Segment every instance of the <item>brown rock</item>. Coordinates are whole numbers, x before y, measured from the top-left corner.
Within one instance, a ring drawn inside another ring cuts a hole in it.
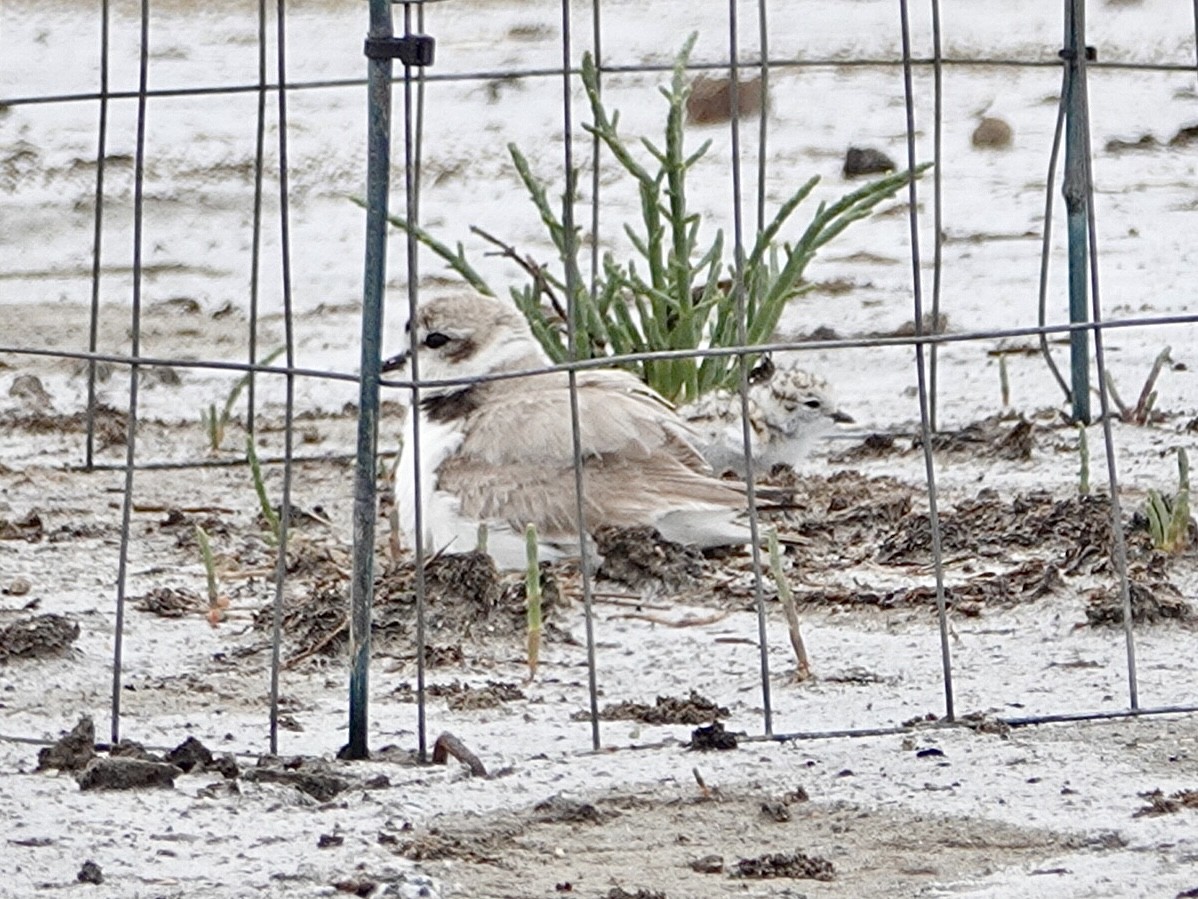
[[[731,119],[733,108],[731,78],[726,76],[701,75],[692,82],[690,92],[686,102],[687,123],[701,125],[727,122]],[[743,119],[760,115],[767,102],[760,76],[752,79],[739,79],[737,84],[738,116]]]
[[[975,148],[984,149],[1006,149],[1010,147],[1013,141],[1013,129],[1008,123],[998,117],[983,117],[971,134],[971,143]]]

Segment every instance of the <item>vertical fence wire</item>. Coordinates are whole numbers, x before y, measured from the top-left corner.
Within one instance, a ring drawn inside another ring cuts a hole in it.
[[[251,365],[257,361],[257,341],[259,306],[262,223],[263,177],[265,146],[265,130],[267,83],[267,0],[258,0],[258,78],[252,223],[249,310],[248,360]],[[254,439],[257,401],[256,391],[257,373],[251,369],[247,374],[247,404],[245,427],[250,439]]]
[[[1198,75],[1198,0],[1193,0],[1192,7],[1193,11],[1194,29],[1193,33],[1195,44],[1195,71]]]
[[[120,537],[114,634],[110,736],[113,744],[120,742],[120,721],[123,663],[123,639],[136,450],[136,437],[140,367],[137,361],[140,353],[141,321],[142,251],[144,216],[144,184],[146,121],[148,90],[150,0],[141,0],[140,13],[139,66],[134,171],[131,319],[130,379],[126,437],[126,451]]]
[[[768,114],[770,106],[770,69],[767,0],[758,0],[759,71],[761,98],[759,114],[758,145],[756,227],[758,235],[765,230],[766,208],[766,186],[768,135]]]
[[[943,83],[942,39],[939,0],[931,0],[931,18],[933,51],[932,58],[934,118],[933,129],[933,274],[931,320],[933,334],[940,330],[941,312],[943,200],[942,187]],[[929,349],[929,413],[930,429],[934,432],[938,430],[939,366],[938,346],[934,343]]]
[[[386,265],[387,212],[389,205],[390,147],[393,62],[389,57],[368,58],[367,213],[360,340],[359,393],[353,511],[353,560],[350,590],[350,637],[349,738],[344,754],[351,759],[368,758],[369,677],[375,524],[377,516],[377,461],[379,386]],[[405,130],[408,221],[414,221],[412,210],[417,200],[412,186],[414,166],[410,136],[412,108],[410,67],[405,66]],[[370,5],[369,39],[388,40],[394,32],[389,0],[375,0]],[[418,650],[418,674],[424,651]],[[410,15],[409,6],[405,4],[405,25]],[[409,263],[409,287],[414,274]],[[423,707],[417,712],[423,724]]]
[[[591,153],[592,171],[591,186],[590,285],[590,293],[593,301],[597,293],[600,268],[600,251],[599,246],[600,218],[601,165],[600,161],[601,143],[598,133],[592,132],[591,139]],[[592,37],[596,95],[601,98],[603,73],[601,0],[592,0]]]
[[[422,764],[428,760],[427,743],[425,661],[425,619],[427,600],[424,504],[422,449],[420,366],[419,341],[409,340],[407,363],[411,381],[405,423],[405,440],[402,453],[411,456],[414,537],[413,550],[416,633],[417,695],[417,757]],[[406,240],[407,288],[407,308],[410,334],[415,334],[418,308],[418,282],[416,276],[417,245],[411,229],[407,229]],[[411,166],[405,166],[405,202],[408,215],[415,215],[417,196]],[[410,114],[405,107],[405,155],[409,160],[413,152]],[[380,24],[389,0],[371,0],[372,17],[378,16]],[[386,215],[386,197],[379,214]],[[408,7],[405,5],[405,27],[408,23]],[[397,466],[396,477],[405,476]],[[414,227],[417,223],[414,218],[409,218]],[[371,102],[379,102],[376,96]]]
[[[1078,134],[1081,145],[1081,186],[1085,202],[1086,232],[1089,262],[1088,271],[1091,305],[1090,314],[1094,327],[1094,354],[1109,485],[1111,523],[1113,542],[1113,560],[1119,585],[1123,620],[1130,710],[1139,710],[1137,663],[1126,549],[1112,421],[1110,394],[1107,377],[1099,283],[1097,234],[1088,98],[1087,55],[1085,48],[1085,0],[1071,0],[1073,21],[1078,47],[1074,87],[1076,103],[1073,111],[1079,115]]]
[[[914,317],[916,369],[920,411],[920,426],[929,508],[929,524],[931,533],[943,682],[947,721],[955,720],[954,698],[944,582],[942,537],[938,508],[938,494],[932,445],[932,435],[924,342],[918,340],[924,333],[916,168],[915,123],[913,71],[908,0],[900,0],[900,20],[903,64],[902,68],[905,100],[907,165],[909,173],[908,187]]]
[[[563,233],[562,256],[565,267],[567,302],[567,350],[569,362],[577,361],[577,295],[581,276],[577,269],[577,237],[574,220],[575,183],[573,143],[572,76],[571,56],[572,52],[570,0],[562,0],[561,9],[562,44],[562,81],[563,163],[566,182],[562,215]],[[585,514],[584,485],[580,413],[577,389],[577,373],[572,367],[567,373],[570,405],[572,453],[575,493],[575,510],[579,540],[581,577],[583,593],[588,670],[588,686],[592,749],[600,749],[597,670],[595,648],[591,553]]]
[[[97,353],[98,339],[100,288],[104,205],[104,189],[108,119],[110,46],[110,13],[109,0],[100,0],[100,88],[96,167],[95,199],[94,203],[91,292],[88,352]],[[85,469],[91,470],[94,461],[97,362],[90,358],[87,367],[87,404],[86,408]]]
[[[417,573],[416,582],[417,592],[416,615],[417,721],[418,760],[422,763],[427,761],[426,626],[427,591],[422,550],[416,557]],[[418,173],[413,164],[420,134],[413,135],[411,66],[405,65],[404,87],[405,91],[404,137],[405,145],[405,191],[406,211],[411,222],[418,224],[417,220],[419,188]],[[418,247],[416,238],[409,228],[406,238],[407,287],[412,309],[416,307],[418,299]],[[404,4],[404,24],[405,36],[411,32],[411,4]],[[422,545],[423,531],[417,530],[416,546]],[[417,407],[415,403],[409,413],[418,421]],[[420,482],[418,478],[416,496],[421,496]],[[387,207],[385,197],[382,207],[384,214]],[[413,380],[417,372],[413,367]]]
[[[1062,82],[1046,180],[1045,203],[1038,290],[1038,324],[1041,329],[1047,326],[1047,309],[1048,283],[1051,251],[1052,221],[1054,210],[1056,171],[1063,137],[1066,114],[1066,98],[1069,75],[1067,69],[1063,67]],[[1042,329],[1038,336],[1041,354],[1056,382],[1063,392],[1067,403],[1072,403],[1072,391],[1056,364],[1050,349],[1047,335]]]
[[[758,635],[764,733],[768,736],[773,734],[772,700],[769,661],[769,647],[765,605],[758,508],[752,466],[751,421],[749,403],[749,356],[742,352],[739,356],[739,396],[746,478],[745,489],[748,511]],[[729,0],[729,16],[731,172],[733,199],[734,262],[733,290],[737,317],[737,342],[742,349],[747,348],[747,307],[745,277],[744,231],[740,153],[739,79],[740,75],[737,0]]]
[[[278,754],[279,692],[283,594],[287,571],[287,554],[291,507],[291,494],[293,467],[295,368],[290,249],[288,145],[287,140],[286,17],[286,0],[278,0],[276,16],[276,40],[278,101],[278,140],[280,243],[285,354],[287,365],[284,430],[283,480],[272,615],[270,689],[270,753]]]

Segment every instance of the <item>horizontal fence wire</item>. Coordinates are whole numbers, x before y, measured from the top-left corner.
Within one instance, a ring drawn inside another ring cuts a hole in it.
[[[461,82],[501,79],[508,80],[561,77],[562,69],[553,66],[503,69],[484,69],[450,73],[427,72],[423,78],[427,83]],[[140,94],[134,90],[113,90],[105,93],[97,91],[0,97],[0,103],[9,106],[94,102],[105,97],[110,100],[136,100]],[[905,62],[900,58],[798,60],[782,58],[769,60],[770,69],[825,69],[902,68]],[[1058,58],[1028,59],[1006,58],[962,58],[944,57],[938,65],[953,68],[1008,68],[1059,69],[1062,64]],[[146,91],[147,98],[172,98],[254,93],[262,89],[257,82],[196,87],[155,88]],[[1090,70],[1174,73],[1191,73],[1196,69],[1193,63],[1110,62],[1093,61],[1086,66]],[[286,84],[286,91],[305,91],[367,87],[366,78],[297,80]],[[601,70],[607,74],[658,74],[672,72],[672,63],[618,64],[608,63]],[[690,62],[684,68],[690,72],[726,71],[729,63],[725,62]],[[913,67],[932,69],[938,64],[934,57],[921,57],[910,60]],[[268,82],[263,89],[273,92],[279,89],[278,82]],[[748,60],[741,65],[760,65],[760,61]],[[581,69],[570,68],[571,76],[580,75]]]
[[[417,383],[423,386],[452,386],[511,379],[558,372],[589,370],[645,361],[740,356],[782,352],[804,352],[824,349],[938,346],[988,340],[1063,335],[1079,331],[1092,332],[1198,324],[1198,313],[1183,314],[1050,325],[984,329],[916,335],[874,336],[776,341],[740,347],[705,347],[681,350],[656,350],[569,361],[543,367],[485,375],[415,381],[385,378],[379,380],[384,387],[409,389]],[[218,360],[200,360],[158,356],[146,357],[120,354],[36,348],[13,345],[0,345],[0,353],[38,357],[101,361],[123,366],[166,367],[244,372],[358,383],[359,375],[350,372],[294,366],[267,365]],[[994,352],[1017,352],[1015,348],[1000,348]]]

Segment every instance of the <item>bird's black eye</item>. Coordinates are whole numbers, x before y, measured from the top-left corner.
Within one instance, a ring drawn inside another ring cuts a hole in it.
[[[821,408],[822,404],[819,400],[815,399],[808,399],[804,405],[808,408],[813,409],[817,409]]]
[[[432,332],[427,335],[424,341],[425,346],[432,349],[436,349],[443,346],[449,342],[450,338],[446,335],[440,332]]]

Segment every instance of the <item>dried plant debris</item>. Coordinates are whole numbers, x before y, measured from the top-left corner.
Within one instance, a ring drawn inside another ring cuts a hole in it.
[[[205,611],[209,604],[197,593],[186,588],[158,587],[140,596],[131,598],[136,609],[165,618],[180,618]]]
[[[506,703],[525,699],[525,694],[516,684],[504,682],[490,681],[480,686],[471,685],[455,680],[447,684],[433,684],[426,686],[425,694],[427,698],[444,698],[449,708],[453,710],[471,710],[496,708]],[[392,694],[401,702],[417,702],[417,691],[409,682],[403,682],[396,687]]]
[[[742,859],[732,866],[730,873],[733,877],[748,879],[772,879],[776,878],[809,879],[826,882],[835,879],[835,870],[833,864],[829,861],[820,857],[808,855],[800,851],[795,852],[769,853],[749,859]]]
[[[514,840],[524,829],[523,825],[515,820],[486,827],[454,833],[449,833],[436,826],[396,845],[395,853],[413,861],[457,860],[477,864],[502,865],[510,853]]]
[[[863,438],[860,443],[830,457],[830,461],[836,464],[850,464],[865,460],[884,458],[897,452],[901,453],[906,451],[906,446],[900,446],[894,434],[884,433],[870,433]]]
[[[726,731],[722,723],[717,721],[709,725],[696,728],[693,732],[688,748],[697,751],[726,751],[738,748],[738,737],[736,733]]]
[[[425,566],[425,639],[457,644],[468,638],[512,638],[525,633],[524,580],[522,572],[499,573],[489,555],[476,551],[459,554],[442,554],[429,559]],[[283,616],[284,632],[300,647],[300,656],[316,652],[328,654],[343,652],[348,644],[348,584],[340,574],[319,578],[306,596],[291,604]],[[416,623],[416,580],[414,563],[409,560],[385,569],[375,580],[371,639],[382,645],[398,642],[414,647]],[[557,578],[551,566],[541,565],[542,608],[547,615],[561,602]],[[263,630],[271,627],[271,612],[268,607],[255,616],[255,626]]]
[[[956,431],[940,431],[931,436],[932,449],[937,452],[952,453],[963,453],[986,458],[998,458],[1018,461],[1030,459],[1032,451],[1036,445],[1036,435],[1041,428],[1019,415],[1001,413],[970,424]],[[916,436],[912,448],[921,448],[922,436]]]
[[[0,628],[0,662],[18,659],[30,659],[50,657],[60,655],[68,650],[80,634],[79,624],[73,620],[58,614],[46,613],[19,620]]]
[[[96,757],[95,746],[95,729],[93,721],[89,716],[83,716],[71,731],[66,734],[53,744],[38,751],[37,771],[54,769],[64,771],[81,771]]]
[[[175,765],[185,772],[189,772],[194,769],[203,770],[213,762],[213,756],[210,750],[194,737],[188,737],[185,741],[166,754],[166,761]]]
[[[1146,799],[1148,804],[1133,813],[1133,817],[1150,817],[1176,813],[1184,809],[1198,809],[1198,790],[1180,790],[1166,797],[1159,788],[1151,791],[1139,793],[1140,798]]]
[[[22,517],[14,520],[0,519],[0,539],[9,540],[24,540],[32,543],[40,541],[45,533],[45,526],[36,510],[31,510]]]
[[[1037,560],[1029,560],[1005,571],[980,573],[946,585],[944,592],[946,606],[966,615],[980,614],[983,608],[1008,607],[1035,600],[1056,590],[1064,584],[1059,569],[1053,564]],[[842,606],[889,608],[920,607],[936,608],[936,591],[932,585],[886,589],[857,584],[850,586],[795,591],[795,602],[819,606],[837,605]]]
[[[96,757],[77,778],[81,790],[122,790],[148,788],[173,789],[175,779],[183,772],[173,764],[126,757]]]
[[[729,716],[730,711],[692,690],[686,699],[659,695],[652,707],[644,703],[628,701],[607,705],[600,713],[599,718],[606,721],[633,720],[654,725],[667,725],[671,724],[694,725],[709,723]],[[571,715],[573,720],[589,720],[590,713],[582,710]]]
[[[1153,624],[1168,620],[1177,621],[1187,621],[1193,617],[1193,609],[1175,586],[1165,581],[1146,583],[1130,579],[1128,586],[1133,622],[1137,624]],[[1117,585],[1091,591],[1087,597],[1086,616],[1088,624],[1092,626],[1118,626],[1124,623],[1124,609],[1121,589]]]
[[[1097,495],[1056,497],[1046,491],[1022,494],[1005,503],[994,490],[988,489],[940,514],[942,545],[946,555],[961,554],[1009,562],[1012,549],[1049,554],[1064,574],[1094,574],[1109,571],[1113,537],[1109,497]],[[888,565],[926,565],[932,561],[931,530],[927,513],[919,512],[905,517],[897,530],[883,539],[875,561]],[[1128,558],[1146,560],[1152,550],[1145,533],[1128,532]]]
[[[641,888],[631,892],[622,887],[617,886],[611,888],[603,899],[667,899],[667,895],[665,892]]]
[[[791,471],[782,471],[772,475],[765,483],[788,492],[785,532],[798,538],[803,543],[803,554],[810,557],[833,557],[838,566],[868,560],[871,555],[870,547],[876,546],[884,534],[890,533],[911,510],[916,488],[889,477],[869,477],[847,469],[828,477],[798,475]]]
[[[532,818],[537,823],[577,823],[600,824],[619,813],[613,810],[602,812],[593,804],[585,801],[573,799],[556,794],[534,806]]]
[[[242,776],[245,781],[285,784],[292,787],[320,802],[328,802],[353,785],[352,781],[334,770],[328,762],[318,759],[293,758],[285,761],[277,758],[263,757],[256,767],[246,769]]]
[[[599,571],[600,577],[637,589],[663,587],[670,592],[678,592],[695,585],[703,576],[705,569],[703,556],[697,549],[666,540],[653,527],[637,527],[631,528],[605,527],[597,530],[594,535],[598,552],[603,561]]]

